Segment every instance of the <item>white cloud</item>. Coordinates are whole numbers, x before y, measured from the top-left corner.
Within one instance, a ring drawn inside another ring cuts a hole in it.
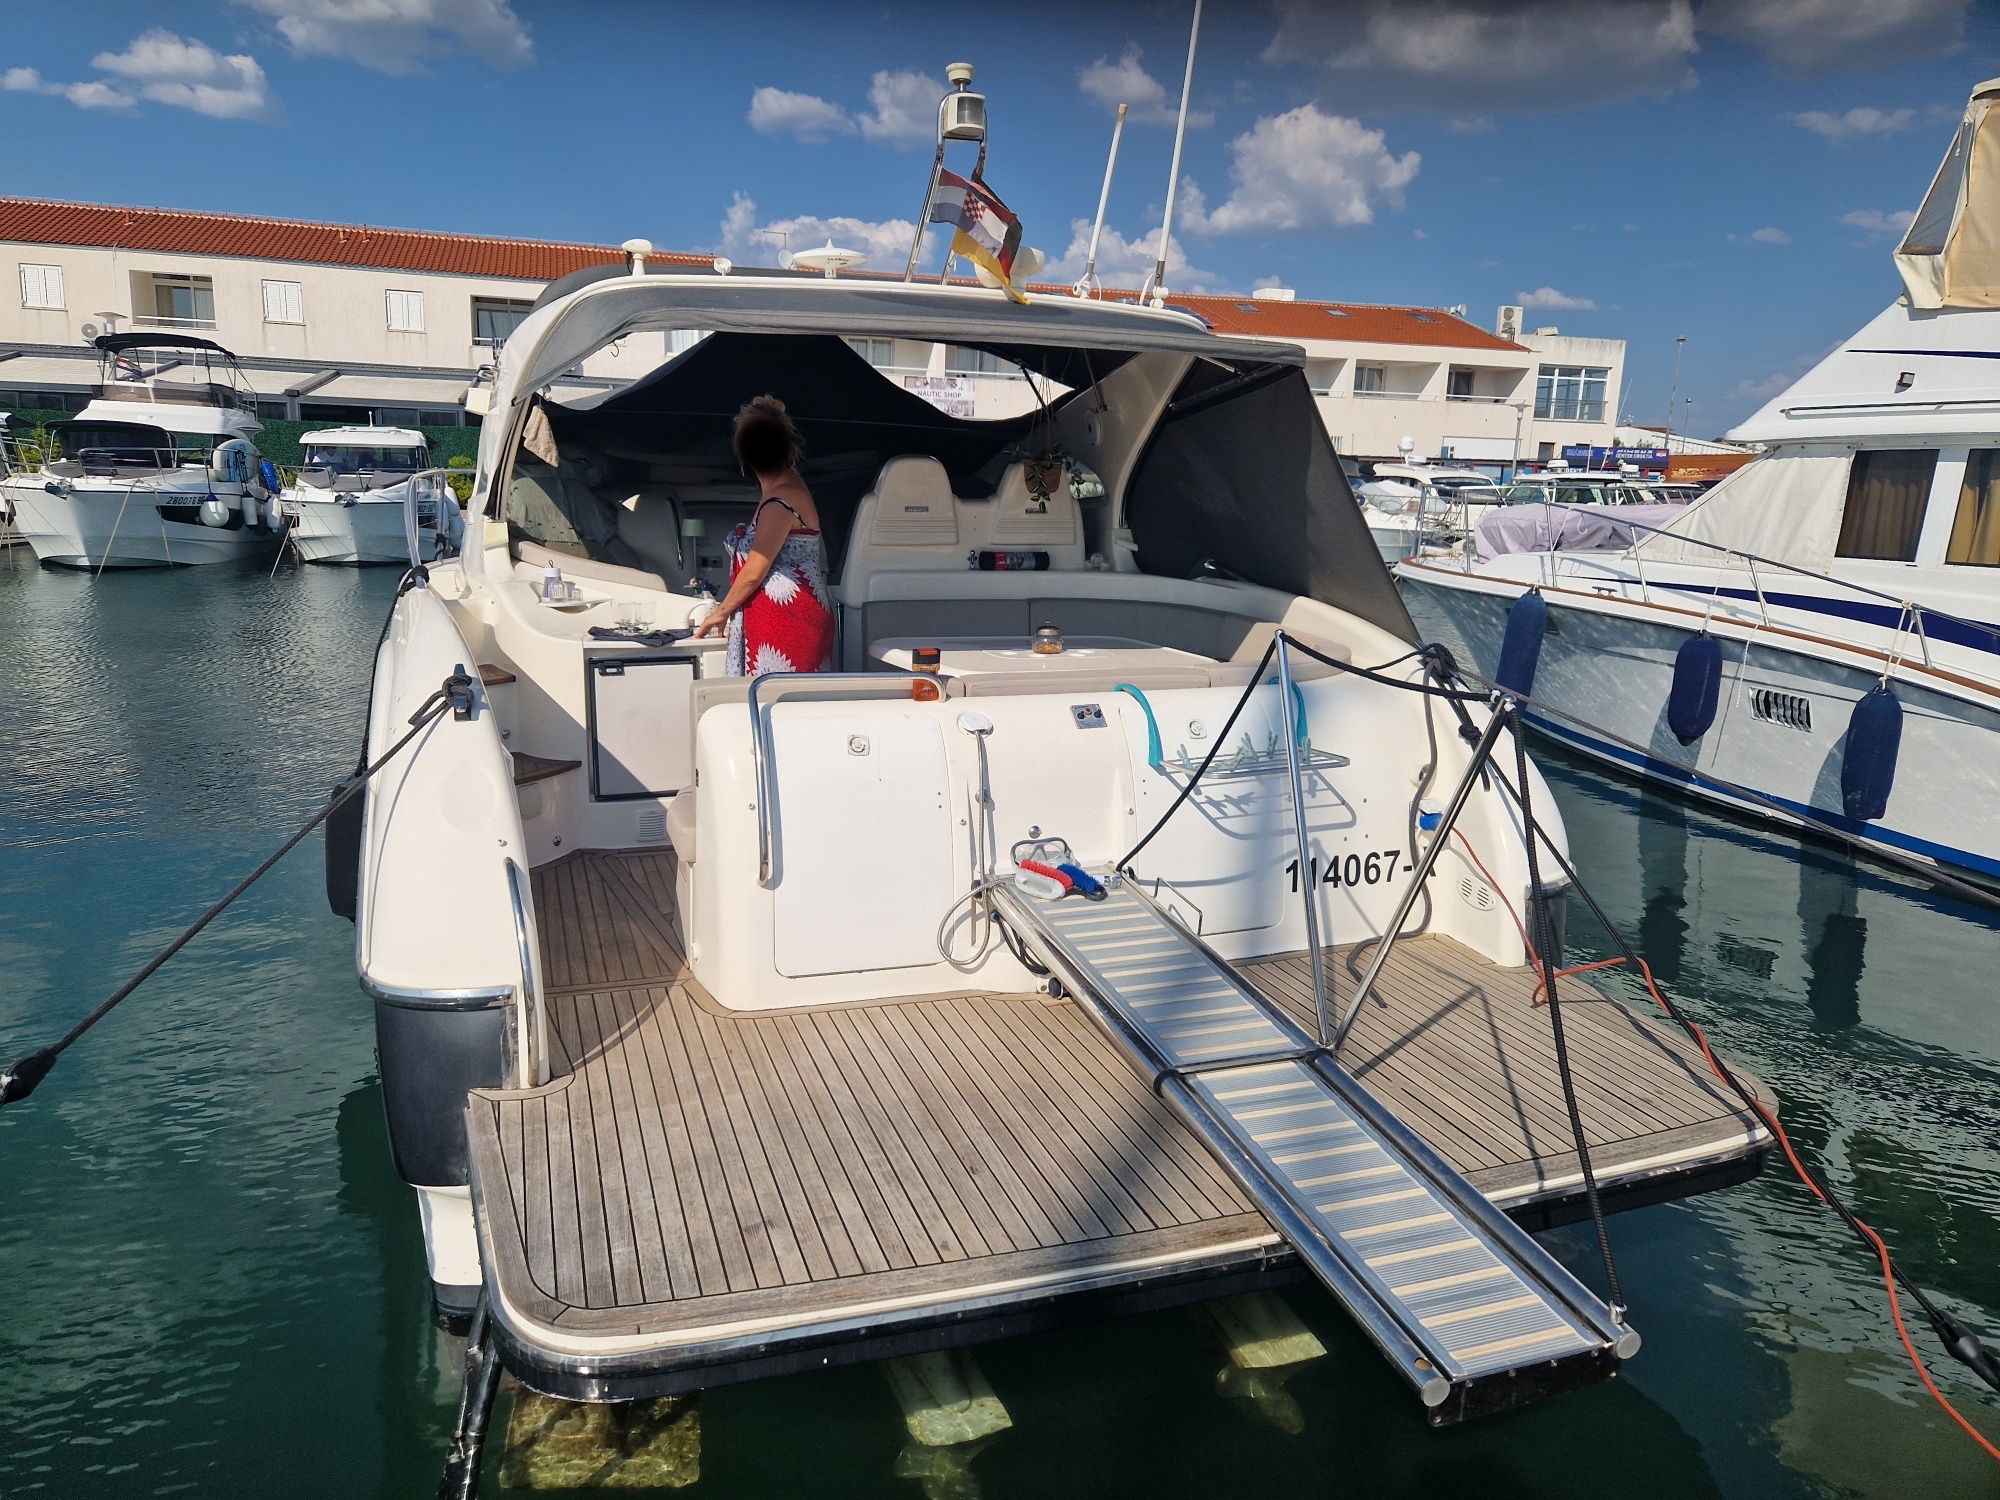
[[[866,269],[901,271],[907,261],[915,225],[907,220],[869,221],[847,216],[825,218],[809,215],[760,222],[755,201],[738,191],[720,225],[721,237],[716,249],[735,258],[767,266],[777,263],[780,248],[793,252],[818,247],[829,240],[842,247],[867,253]],[[927,252],[935,247],[937,231],[934,225],[927,236]]]
[[[1915,117],[1915,110],[1910,108],[1885,111],[1869,107],[1858,107],[1839,114],[1818,110],[1786,114],[1785,119],[1832,142],[1839,143],[1855,137],[1895,133],[1907,129]]]
[[[134,39],[122,53],[97,53],[91,66],[121,78],[144,99],[186,109],[213,118],[273,121],[283,113],[269,90],[265,74],[252,55],[221,55],[199,40],[186,38],[157,27]]]
[[[1230,143],[1232,192],[1211,214],[1192,179],[1185,183],[1185,226],[1189,233],[1204,235],[1293,232],[1371,224],[1377,200],[1402,208],[1404,187],[1417,175],[1422,160],[1416,150],[1397,157],[1386,148],[1384,134],[1345,116],[1326,115],[1309,103],[1280,115],[1258,119],[1253,128]]]
[[[861,134],[871,143],[889,145],[899,149],[934,145],[937,136],[938,104],[947,90],[944,84],[915,70],[881,70],[874,73],[868,96],[873,111],[859,116]]]
[[[1598,310],[1598,305],[1589,298],[1570,296],[1550,286],[1544,286],[1535,290],[1518,292],[1515,300],[1527,310],[1568,310],[1589,311]]]
[[[14,67],[0,75],[0,89],[11,92],[30,92],[65,98],[79,108],[129,111],[136,109],[136,100],[130,95],[100,80],[65,83],[45,81],[36,69],[25,67]]]
[[[1782,245],[1790,243],[1791,238],[1787,232],[1778,227],[1764,227],[1752,232],[1748,237],[1752,242],[1774,245]]]
[[[1159,240],[1158,226],[1129,238],[1107,223],[1100,240],[1096,268],[1099,281],[1107,287],[1136,288],[1142,285],[1155,267]],[[1081,276],[1088,254],[1092,220],[1080,217],[1071,221],[1072,240],[1061,256],[1052,256],[1037,281],[1059,284],[1072,282]],[[1225,290],[1221,276],[1189,265],[1179,237],[1171,237],[1168,249],[1166,283],[1170,292],[1200,293]],[[1278,284],[1275,277],[1268,284]]]
[[[1775,397],[1790,387],[1796,377],[1785,373],[1776,373],[1756,382],[1745,378],[1730,392],[1730,398],[1738,400],[1763,402]]]
[[[1896,57],[1943,54],[1956,48],[1963,36],[1971,0],[1705,0],[1700,15],[1701,29],[1757,46],[1780,68],[1791,73],[1815,73],[1850,67],[1876,67]]]
[[[1662,96],[1694,85],[1690,60],[1698,49],[1695,17],[1688,0],[1353,0],[1337,5],[1321,0],[1279,0],[1280,26],[1264,55],[1271,64],[1316,63],[1332,72],[1341,103],[1356,108],[1432,108],[1464,120],[1487,110],[1514,112],[1582,108],[1639,96]]]
[[[840,106],[816,96],[766,86],[755,89],[747,119],[754,130],[767,135],[791,135],[804,143],[820,143],[833,134],[853,134],[857,127]]]
[[[1164,85],[1141,66],[1142,49],[1130,43],[1116,63],[1103,56],[1079,72],[1078,81],[1082,93],[1113,113],[1120,102],[1130,104],[1129,117],[1133,122],[1168,127],[1176,126],[1178,115],[1178,98],[1170,98]],[[1189,107],[1189,125],[1205,128],[1214,122],[1214,114]]]
[[[1841,222],[1863,230],[1873,237],[1900,237],[1907,231],[1915,216],[1913,211],[1886,212],[1879,210],[1868,209],[1852,211],[1842,216]]]
[[[346,58],[383,73],[404,75],[423,73],[425,58],[455,51],[464,51],[497,68],[516,69],[534,62],[534,45],[526,27],[507,0],[237,0],[275,19],[279,30],[296,55]]]

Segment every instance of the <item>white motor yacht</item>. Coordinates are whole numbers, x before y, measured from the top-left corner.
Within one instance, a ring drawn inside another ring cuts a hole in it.
[[[282,496],[294,545],[304,561],[341,564],[408,563],[409,553],[405,530],[405,502],[415,500],[420,558],[427,563],[456,550],[463,533],[462,512],[442,475],[428,472],[427,442],[421,433],[405,428],[350,426],[317,430],[303,435],[304,461],[291,488]]]
[[[99,336],[100,382],[84,410],[50,428],[56,451],[0,482],[18,532],[43,563],[90,569],[217,563],[270,552],[279,544],[286,523],[274,492],[275,477],[251,441],[260,429],[250,393],[232,354],[211,341],[181,334],[137,332]]]
[[[366,754],[383,767],[328,828],[329,897],[355,924],[396,1165],[417,1192],[437,1310],[471,1322],[466,1410],[491,1399],[492,1358],[547,1396],[618,1402],[865,1359],[932,1357],[996,1335],[1169,1303],[1256,1294],[1307,1273],[1325,1281],[1440,1423],[1606,1378],[1638,1343],[1619,1317],[1523,1232],[1615,1208],[1703,1191],[1753,1174],[1771,1138],[1686,1042],[1570,980],[1563,1007],[1593,1038],[1576,1059],[1592,1166],[1575,1149],[1523,926],[1559,889],[1560,818],[1530,766],[1545,863],[1535,886],[1507,749],[1484,780],[1455,715],[1512,746],[1485,699],[1439,701],[1406,611],[1353,503],[1293,346],[1219,336],[1174,310],[953,286],[648,270],[641,258],[558,281],[506,343],[483,430],[465,551],[405,581],[374,662]],[[722,642],[645,629],[704,608],[683,580],[721,581],[718,543],[758,502],[729,452],[733,414],[766,391],[788,404],[825,531],[839,671],[726,677]],[[952,343],[1045,370],[1064,390],[1045,410],[995,421],[953,418],[883,378],[849,344],[860,337]],[[709,335],[629,387],[566,406],[548,393],[561,372],[627,334],[694,328]]]
[[[1355,488],[1365,507],[1370,531],[1385,561],[1393,563],[1427,548],[1449,550],[1470,534],[1480,519],[1505,502],[1492,477],[1476,470],[1448,468],[1413,460],[1400,464],[1376,463],[1372,478]]]
[[[1508,551],[1481,561],[1412,559],[1399,572],[1415,589],[1413,608],[1453,630],[1483,671],[1509,677],[1559,713],[1605,727],[1613,738],[1546,713],[1540,727],[1591,756],[1759,816],[1817,824],[1880,849],[1997,879],[2000,872],[2000,530],[2000,234],[1994,171],[2000,167],[2000,79],[1977,89],[1920,211],[1895,257],[1905,295],[1729,435],[1768,451],[1656,527],[1607,527],[1592,545]]]

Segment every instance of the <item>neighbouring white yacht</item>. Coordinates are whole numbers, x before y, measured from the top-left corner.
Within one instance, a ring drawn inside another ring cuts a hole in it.
[[[1555,709],[1609,729],[1622,744],[1570,721],[1543,716],[1542,729],[1592,756],[1760,816],[1816,821],[1874,846],[1998,880],[2000,873],[2000,493],[2000,79],[1977,88],[1919,212],[1895,256],[1905,295],[1729,436],[1768,451],[1635,542],[1633,527],[1608,529],[1602,549],[1516,550],[1483,561],[1412,559],[1399,567],[1420,616],[1448,622],[1484,671],[1526,687]]]
[[[1371,478],[1357,487],[1356,495],[1364,504],[1370,531],[1385,561],[1394,562],[1426,549],[1449,549],[1464,540],[1482,518],[1505,502],[1491,476],[1475,470],[1432,465],[1415,458],[1402,463],[1376,463]]]
[[[405,503],[414,498],[420,558],[427,563],[455,551],[463,535],[462,513],[442,474],[429,471],[427,442],[422,433],[404,428],[351,426],[317,430],[303,435],[304,460],[293,486],[282,496],[294,546],[304,561],[341,564],[408,563]]]
[[[218,344],[184,334],[136,332],[99,336],[100,382],[84,410],[50,428],[56,450],[35,466],[12,473],[0,485],[12,509],[14,526],[43,563],[90,569],[217,563],[269,552],[279,544],[286,524],[274,490],[275,477],[256,451],[254,401],[233,356]]]
[[[420,1206],[436,1309],[471,1321],[466,1411],[490,1401],[495,1357],[534,1392],[616,1403],[869,1358],[941,1359],[980,1339],[1143,1307],[1243,1295],[1283,1323],[1270,1288],[1297,1274],[1320,1277],[1441,1423],[1611,1376],[1638,1337],[1525,1232],[1588,1215],[1588,1195],[1522,925],[1559,889],[1560,816],[1532,766],[1526,780],[1545,840],[1540,888],[1530,876],[1510,738],[1480,694],[1443,701],[1320,420],[1297,346],[1220,336],[1173,310],[936,284],[649,269],[635,250],[630,269],[593,268],[553,284],[505,345],[483,429],[464,552],[406,580],[374,660],[366,754],[385,766],[328,828],[329,899],[354,922],[360,984],[373,1001],[391,1149]],[[1562,1007],[1592,1038],[1574,1060],[1597,1190],[1612,1209],[1695,1193],[1752,1175],[1771,1138],[1687,1042],[1571,980]],[[686,580],[725,584],[720,539],[758,510],[729,446],[736,411],[768,392],[796,419],[824,532],[838,671],[726,677],[723,642],[650,629],[704,609]],[[962,420],[884,379],[849,343],[891,337],[979,350],[1046,372],[1062,394],[1020,418]],[[628,387],[565,405],[551,383],[613,340],[662,329],[708,335]],[[1482,779],[1459,709],[1500,753]]]

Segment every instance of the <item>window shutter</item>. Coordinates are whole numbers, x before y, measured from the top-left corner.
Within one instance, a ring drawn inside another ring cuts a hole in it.
[[[386,293],[387,327],[391,331],[421,332],[425,331],[423,296],[421,292],[391,290]]]
[[[266,280],[262,283],[264,302],[264,317],[267,322],[288,323],[303,323],[302,284],[295,282]]]
[[[61,266],[21,264],[22,305],[26,308],[61,309],[65,307],[63,274]]]

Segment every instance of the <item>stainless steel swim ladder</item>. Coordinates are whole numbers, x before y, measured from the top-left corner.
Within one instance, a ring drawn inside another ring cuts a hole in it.
[[[1376,1099],[1323,1048],[1229,964],[1167,914],[1130,879],[1110,874],[1106,901],[1040,901],[1004,884],[991,889],[1000,914],[1227,1169],[1421,1397],[1433,1426],[1505,1409],[1609,1377],[1639,1347],[1636,1333]]]

